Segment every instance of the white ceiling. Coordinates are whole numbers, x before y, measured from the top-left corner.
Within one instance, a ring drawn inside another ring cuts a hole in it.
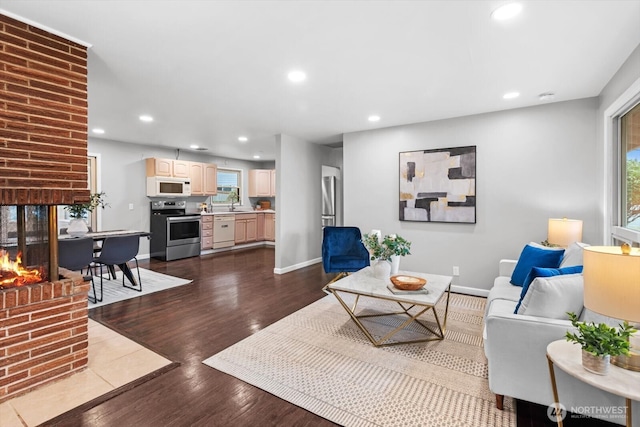
[[[492,21],[489,14],[504,1],[152,1],[0,0],[0,9],[91,44],[89,52],[89,128],[103,127],[106,139],[186,149],[193,143],[207,148],[209,154],[247,160],[259,152],[263,160],[275,159],[275,135],[283,133],[316,143],[340,142],[344,133],[540,104],[539,93],[555,92],[554,102],[596,96],[640,41],[640,0],[524,1],[521,14],[507,22]],[[303,84],[290,84],[285,75],[293,68],[303,69],[309,77]],[[156,120],[148,125],[137,120],[140,114],[151,114]],[[503,93],[519,91],[519,99],[502,100]],[[366,121],[371,113],[382,116],[377,124]],[[238,143],[240,134],[249,137],[248,143]]]

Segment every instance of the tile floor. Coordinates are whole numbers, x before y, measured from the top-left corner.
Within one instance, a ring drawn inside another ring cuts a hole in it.
[[[88,337],[89,341],[89,356],[88,367],[83,371],[65,379],[41,387],[36,390],[0,404],[0,427],[13,427],[36,426],[65,412],[115,389],[171,363],[171,361],[151,351],[129,339],[94,321],[89,319]]]

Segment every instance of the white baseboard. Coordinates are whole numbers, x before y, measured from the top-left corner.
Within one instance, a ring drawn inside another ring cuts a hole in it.
[[[486,297],[488,296],[489,292],[489,290],[462,286],[452,285],[451,287],[451,291],[455,293],[459,293],[477,296]]]
[[[315,259],[310,260],[290,266],[282,268],[274,268],[273,272],[275,273],[273,274],[283,274],[299,269],[312,265],[322,262],[322,258],[320,257]]]

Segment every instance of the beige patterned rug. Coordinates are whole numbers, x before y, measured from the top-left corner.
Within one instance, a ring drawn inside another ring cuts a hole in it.
[[[482,344],[482,320],[485,298],[451,294],[446,340],[377,348],[370,343],[333,296],[328,296],[304,308],[204,361],[209,366],[229,374],[329,420],[344,426],[516,426],[516,418],[511,399],[505,398],[505,411],[496,410],[494,395],[488,390],[487,365]],[[375,317],[366,321],[374,336],[383,334],[400,320],[395,317]],[[371,312],[380,311],[391,302],[361,298],[358,307]],[[439,317],[444,315],[444,301],[437,306]],[[430,312],[426,319],[434,319]]]

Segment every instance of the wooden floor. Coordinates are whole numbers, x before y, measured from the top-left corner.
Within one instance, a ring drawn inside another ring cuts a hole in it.
[[[324,274],[321,263],[283,275],[274,275],[274,248],[256,248],[229,252],[168,262],[142,259],[139,266],[163,273],[194,280],[192,284],[90,310],[90,317],[179,364],[175,368],[86,410],[79,408],[52,420],[48,425],[81,426],[275,426],[330,426],[334,424],[239,380],[202,364],[203,360],[299,309],[325,296],[321,289],[333,276]],[[518,401],[519,427],[550,425],[544,408]]]

